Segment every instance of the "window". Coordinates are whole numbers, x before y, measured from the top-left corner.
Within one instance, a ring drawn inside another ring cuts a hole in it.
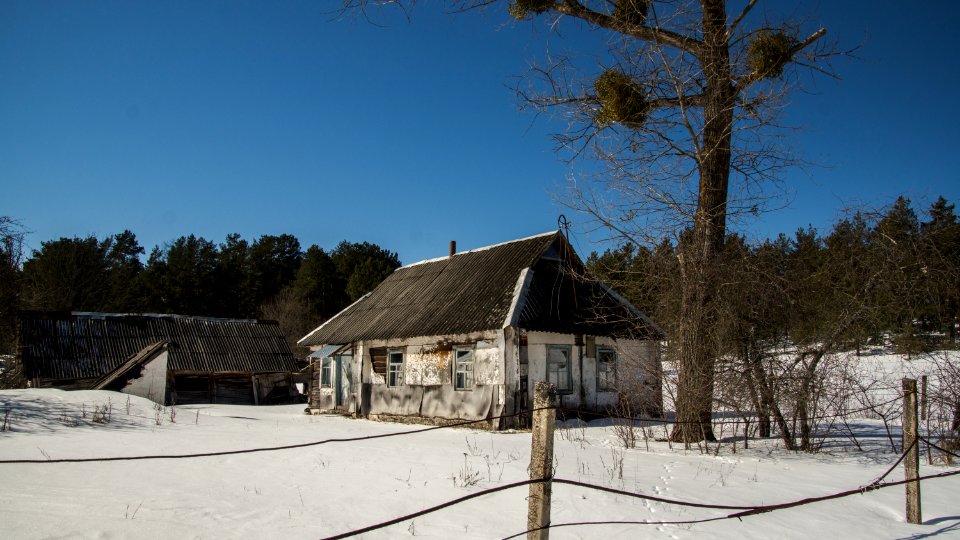
[[[617,391],[617,354],[613,349],[607,348],[597,348],[597,391],[604,392],[612,392]]]
[[[390,387],[397,387],[403,385],[403,351],[391,351],[388,353],[387,370],[387,385]]]
[[[474,349],[458,348],[454,350],[454,386],[456,390],[471,390],[474,385]]]
[[[321,360],[320,379],[320,386],[323,388],[328,388],[332,387],[333,373],[333,365],[334,363],[332,358],[327,357]]]
[[[571,368],[571,346],[567,345],[547,345],[547,382],[554,384],[558,393],[569,393],[572,391]]]

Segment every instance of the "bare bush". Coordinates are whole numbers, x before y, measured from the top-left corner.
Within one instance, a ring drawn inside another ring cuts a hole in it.
[[[468,458],[468,454],[464,452],[464,465],[451,478],[455,487],[459,487],[463,488],[477,485],[481,479],[481,473],[471,467]]]
[[[112,417],[112,402],[109,398],[107,404],[95,405],[94,408],[91,419],[94,423],[103,424],[111,423]]]

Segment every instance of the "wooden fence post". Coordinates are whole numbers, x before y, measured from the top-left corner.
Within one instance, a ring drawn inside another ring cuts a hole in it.
[[[917,479],[919,475],[919,449],[917,441],[918,429],[918,414],[917,383],[915,379],[903,378],[902,387],[904,396],[902,429],[903,433],[903,447],[906,452],[904,463],[905,480],[914,480],[905,484],[907,521],[912,524],[922,524],[921,509],[921,498],[920,483]]]
[[[538,382],[535,387],[533,409],[530,472],[530,480],[546,479],[548,481],[529,484],[527,528],[528,532],[527,540],[549,540],[549,528],[550,520],[551,498],[552,486],[550,480],[553,474],[553,449],[556,414],[555,404],[556,400],[556,391],[554,385],[546,382]]]
[[[929,437],[930,431],[930,419],[927,395],[928,385],[928,375],[921,375],[921,382],[920,420],[925,423],[925,432]],[[933,457],[932,450],[927,444],[927,457],[928,465],[933,465]]]
[[[920,420],[927,420],[927,399],[928,379],[928,375],[921,375],[921,389],[920,412]]]

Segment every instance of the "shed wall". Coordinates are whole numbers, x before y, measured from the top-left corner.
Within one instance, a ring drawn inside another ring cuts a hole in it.
[[[160,404],[165,404],[167,399],[167,381],[168,351],[163,351],[150,361],[142,365],[139,377],[129,380],[121,390],[122,393],[143,397]]]

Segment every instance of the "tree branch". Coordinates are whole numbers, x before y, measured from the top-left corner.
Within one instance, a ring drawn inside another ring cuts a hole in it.
[[[739,95],[748,87],[764,77],[766,73],[755,70],[739,80],[734,85],[733,91],[735,95]],[[826,28],[821,28],[793,47],[788,52],[788,57],[792,60],[795,55],[819,39],[826,35]]]
[[[699,40],[665,29],[627,23],[616,19],[609,15],[592,10],[576,0],[563,0],[563,2],[556,5],[552,8],[559,13],[568,16],[575,17],[597,26],[622,33],[643,41],[651,42],[668,45],[699,57],[702,44]]]
[[[743,9],[733,22],[730,25],[726,33],[726,39],[730,40],[729,39],[735,32],[736,28],[749,12],[750,12],[757,2],[757,0],[751,0]]]

